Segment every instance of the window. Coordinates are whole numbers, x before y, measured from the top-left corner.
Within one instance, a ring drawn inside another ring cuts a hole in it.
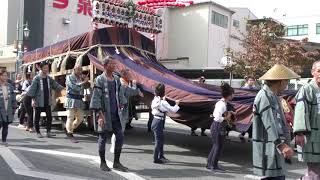
[[[307,35],[308,33],[308,25],[306,24],[304,25],[300,25],[288,26],[287,29],[287,36],[294,36]]]
[[[3,50],[0,50],[0,56],[3,56]]]
[[[212,11],[212,20],[211,18],[212,24],[213,24],[217,25],[221,27],[226,28],[228,27],[228,17],[219,13],[218,13],[214,11]]]
[[[233,26],[237,28],[239,28],[240,24],[241,23],[237,20],[233,20]]]
[[[317,23],[316,26],[316,34],[320,34],[320,23]]]

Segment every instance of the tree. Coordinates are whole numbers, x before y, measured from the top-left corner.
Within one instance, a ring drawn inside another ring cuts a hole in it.
[[[242,46],[246,49],[242,52],[235,52],[231,49],[229,53],[233,61],[232,65],[225,68],[228,72],[232,71],[234,74],[242,76],[250,75],[256,78],[260,77],[276,63],[280,63],[290,68],[296,72],[300,74],[304,70],[306,66],[310,66],[314,61],[320,57],[319,51],[307,51],[303,48],[307,43],[308,39],[304,39],[300,41],[295,40],[291,40],[282,38],[284,36],[285,32],[284,26],[276,22],[271,19],[265,19],[258,23],[253,24],[248,27],[250,27],[247,35],[245,35],[242,41]]]

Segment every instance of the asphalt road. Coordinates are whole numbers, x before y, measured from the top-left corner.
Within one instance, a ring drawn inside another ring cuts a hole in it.
[[[132,179],[136,179],[140,180],[147,179],[175,179],[192,180],[197,179],[201,180],[224,179],[244,179],[245,176],[252,174],[251,169],[252,162],[251,155],[251,143],[241,143],[237,137],[237,133],[232,133],[231,141],[226,142],[223,151],[221,161],[221,166],[228,171],[225,173],[214,173],[205,169],[206,159],[211,147],[211,141],[209,137],[194,137],[189,135],[189,128],[175,123],[170,122],[166,123],[165,144],[165,155],[170,161],[169,163],[162,165],[152,163],[152,155],[154,146],[153,134],[147,132],[145,120],[138,120],[133,122],[134,129],[125,132],[125,142],[121,159],[122,163],[131,170],[127,173],[114,171],[107,173],[99,170],[99,159],[97,155],[97,139],[96,135],[84,132],[81,132],[75,135],[80,142],[75,144],[66,139],[64,133],[58,129],[53,130],[58,135],[54,138],[47,138],[39,139],[34,136],[36,135],[14,127],[14,124],[10,127],[8,140],[9,147],[0,147],[0,180],[5,179],[13,180],[28,179],[62,179],[66,180],[77,179],[109,179],[113,180]],[[298,162],[295,156],[292,165],[288,166],[288,174],[287,179],[296,179],[302,176],[305,170],[305,165]],[[107,151],[107,158],[110,166],[113,159],[113,155]],[[106,148],[109,149],[109,143]]]

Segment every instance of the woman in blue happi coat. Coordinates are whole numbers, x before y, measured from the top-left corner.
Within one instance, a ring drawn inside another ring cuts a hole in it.
[[[2,141],[1,145],[8,146],[7,139],[8,132],[8,128],[9,124],[13,122],[15,110],[16,108],[16,100],[14,91],[14,87],[8,83],[7,82],[8,78],[7,71],[4,69],[0,69],[0,129],[2,129]]]

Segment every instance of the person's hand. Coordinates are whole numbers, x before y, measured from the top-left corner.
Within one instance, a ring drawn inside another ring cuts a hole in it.
[[[103,115],[101,113],[98,118],[98,124],[102,129],[104,127],[105,123],[105,119]]]
[[[180,100],[176,100],[175,103],[177,105],[181,104],[180,103]]]
[[[225,112],[225,120],[230,121],[231,119],[232,113],[230,112]]]
[[[288,145],[284,143],[280,145],[279,148],[281,152],[285,159],[291,159],[294,154],[294,152],[292,148]]]
[[[287,144],[286,146],[283,150],[282,153],[285,159],[291,159],[293,157],[294,153],[293,149],[289,146]]]
[[[236,112],[232,111],[229,111],[231,114],[232,115],[236,116]]]
[[[32,100],[32,106],[34,109],[37,105],[37,103],[33,98]]]
[[[302,148],[304,146],[306,142],[305,141],[305,135],[301,134],[297,134],[295,137],[295,140],[296,144],[301,146]]]
[[[139,96],[142,97],[144,97],[144,94],[141,92],[139,92]]]
[[[84,83],[86,83],[91,79],[87,76],[85,76],[83,80]]]

